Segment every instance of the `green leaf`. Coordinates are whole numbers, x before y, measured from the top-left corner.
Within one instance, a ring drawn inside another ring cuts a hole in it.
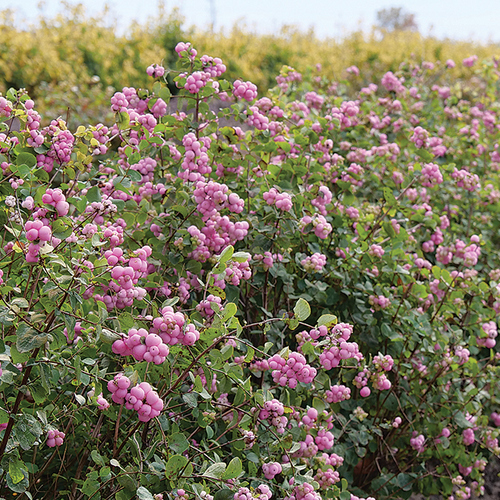
[[[116,118],[117,123],[120,130],[123,130],[129,127],[130,123],[130,117],[128,113],[123,111],[124,112],[117,113]]]
[[[181,455],[173,455],[168,461],[166,465],[165,473],[166,479],[173,480],[177,478],[179,472],[185,467],[188,462],[188,460],[185,456]]]
[[[46,334],[41,334],[23,322],[18,328],[16,334],[17,338],[16,343],[17,350],[21,353],[29,352],[36,348],[40,347],[44,344],[49,340],[49,335],[45,333]]]
[[[198,395],[194,393],[187,393],[182,396],[182,398],[187,404],[189,406],[192,408],[196,408],[198,405],[197,398],[198,400]]]
[[[75,394],[75,398],[77,402],[81,405],[82,405],[86,404],[86,400],[85,397],[79,394]]]
[[[244,359],[246,363],[248,363],[252,361],[254,359],[255,351],[251,346],[248,346],[247,348],[247,352]]]
[[[463,412],[457,412],[454,418],[457,425],[463,428],[470,428],[474,426],[475,425],[468,420],[467,420]]]
[[[20,459],[17,455],[12,455],[14,456],[9,457],[9,474],[13,483],[16,484],[20,483],[24,478],[24,472],[26,468],[25,464]]]
[[[234,496],[234,492],[232,490],[226,489],[221,489],[216,492],[214,496],[214,500],[233,500]]]
[[[127,173],[127,175],[131,180],[133,182],[139,182],[142,180],[142,176],[141,173],[136,170],[132,169],[129,169]]]
[[[73,231],[72,227],[71,222],[68,218],[64,217],[63,218],[59,218],[52,222],[52,230],[53,234],[56,238],[63,239],[71,235]]]
[[[312,403],[313,408],[317,410],[319,414],[322,414],[323,412],[326,408],[326,406],[323,400],[319,399],[321,398],[314,397]]]
[[[208,467],[206,471],[203,474],[203,476],[218,479],[220,479],[223,475],[226,469],[226,464],[223,462],[216,462]]]
[[[235,261],[236,262],[242,263],[246,262],[250,260],[251,256],[252,255],[247,252],[235,252],[231,258],[231,260]]]
[[[118,317],[118,322],[120,323],[120,327],[124,330],[122,331],[127,331],[132,328],[135,324],[135,320],[131,314],[127,312],[122,312]]]
[[[29,485],[28,477],[29,477],[28,473],[27,471],[23,471],[24,476],[22,480],[18,483],[14,483],[10,475],[11,474],[7,474],[7,485],[9,489],[17,493],[20,493],[25,492]]]
[[[295,318],[299,321],[303,321],[309,317],[311,313],[311,309],[309,303],[305,300],[303,298],[299,298],[293,310],[295,315]]]
[[[16,161],[16,165],[26,165],[31,168],[35,166],[36,166],[37,162],[36,158],[33,154],[25,152],[18,154]]]
[[[104,466],[105,464],[104,458],[101,456],[97,450],[92,450],[91,455],[91,457],[96,464],[100,466]]]
[[[230,245],[225,248],[217,258],[218,262],[220,263],[224,263],[228,261],[232,256],[234,252],[234,247]]]
[[[387,187],[385,187],[384,189],[383,187],[383,192],[385,201],[390,205],[395,205],[397,202],[391,189]]]
[[[429,151],[425,149],[417,149],[416,152],[416,154],[424,160],[428,162],[430,162],[434,160],[434,155]]]
[[[411,476],[407,474],[400,473],[397,477],[398,484],[403,491],[410,491],[412,487],[413,480]]]
[[[114,500],[130,500],[136,496],[136,495],[135,491],[131,491],[130,489],[124,489],[117,491],[115,495]]]
[[[332,328],[334,326],[338,323],[338,319],[335,315],[329,314],[323,314],[318,320],[317,325],[320,326],[324,325],[328,327],[328,328]]]
[[[451,276],[450,272],[446,269],[442,269],[441,273],[441,277],[446,284],[451,285],[453,281],[453,279]]]
[[[92,186],[88,191],[85,197],[89,203],[97,202],[101,202],[101,198],[100,189],[96,186]]]
[[[169,103],[171,97],[171,93],[168,87],[166,86],[165,86],[161,88],[158,93],[158,96],[162,99],[168,104],[168,101]]]
[[[383,406],[387,409],[393,412],[397,410],[398,408],[398,402],[397,397],[393,394],[391,393],[386,399]]]
[[[184,217],[186,217],[188,212],[186,207],[185,207],[181,205],[175,205],[171,207],[170,206],[170,210],[174,211],[180,214]]]
[[[449,439],[443,436],[442,435],[439,439],[440,441],[440,445],[445,449],[446,449],[450,446],[450,442]]]
[[[187,439],[183,433],[174,433],[169,439],[169,446],[175,453],[180,454],[189,449],[189,443]]]
[[[29,354],[24,353],[20,353],[15,345],[11,345],[10,352],[13,364],[23,363],[29,359]]]
[[[137,496],[139,499],[140,500],[154,500],[154,499],[153,495],[144,487],[142,486],[137,489]]]
[[[99,490],[100,486],[100,482],[92,477],[88,477],[85,481],[82,487],[82,492],[86,495],[90,497],[91,496]]]
[[[35,443],[42,433],[42,427],[36,418],[28,414],[20,416],[14,427],[13,432],[19,444],[23,450],[29,450]]]
[[[135,492],[137,487],[137,483],[136,482],[132,476],[127,474],[128,475],[117,475],[117,479],[119,484],[125,488],[125,489],[130,491]]]
[[[435,279],[439,279],[441,275],[441,268],[437,266],[433,266],[432,269],[432,273]]]
[[[9,414],[2,408],[0,408],[0,424],[3,424],[8,423],[9,419]]]
[[[237,307],[235,303],[231,302],[228,302],[224,308],[222,317],[222,321],[224,322],[226,321],[235,315],[237,311]]]
[[[241,473],[242,471],[242,463],[239,457],[234,457],[228,464],[226,469],[220,478],[224,480],[237,478]]]
[[[100,337],[101,340],[105,343],[111,344],[117,340],[123,339],[122,338],[122,337],[116,333],[113,332],[107,329],[103,328]]]
[[[41,404],[45,401],[48,394],[47,390],[44,388],[42,384],[37,382],[32,382],[34,383],[30,383],[30,392],[33,398],[37,404]]]
[[[11,304],[12,305],[14,305],[20,308],[27,308],[29,307],[29,303],[28,302],[25,298],[19,297],[17,298],[12,299]]]

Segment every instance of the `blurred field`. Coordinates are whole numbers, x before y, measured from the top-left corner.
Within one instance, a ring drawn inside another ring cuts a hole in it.
[[[0,92],[4,93],[9,87],[26,88],[47,120],[60,115],[68,119],[71,127],[81,123],[109,121],[109,95],[125,86],[144,87],[152,84],[145,71],[150,63],[162,63],[166,67],[174,68],[177,56],[173,49],[178,41],[190,41],[200,53],[221,57],[228,67],[227,78],[249,80],[257,84],[261,94],[274,85],[276,76],[283,65],[290,65],[300,72],[317,71],[316,65],[321,63],[322,71],[317,73],[336,80],[353,79],[357,88],[378,80],[388,70],[396,71],[401,61],[412,59],[416,62],[454,60],[458,65],[452,74],[453,78],[471,77],[473,70],[462,67],[461,60],[475,53],[480,60],[500,56],[500,47],[494,44],[484,45],[425,37],[418,33],[409,31],[384,32],[375,29],[369,33],[354,32],[341,40],[317,38],[313,32],[302,32],[290,27],[284,27],[279,33],[271,35],[259,35],[241,25],[234,26],[230,32],[201,31],[186,27],[177,11],[169,13],[159,11],[157,16],[144,24],[132,24],[124,35],[118,35],[116,28],[107,26],[102,17],[89,17],[80,6],[69,8],[65,14],[50,18],[41,16],[36,24],[21,29],[11,11],[0,11]],[[344,70],[351,65],[357,65],[361,71],[360,77],[349,76]]]

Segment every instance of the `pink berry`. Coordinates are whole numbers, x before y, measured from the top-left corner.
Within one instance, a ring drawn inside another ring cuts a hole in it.
[[[371,392],[369,388],[367,386],[363,386],[360,391],[360,395],[363,397],[367,397],[369,396]]]

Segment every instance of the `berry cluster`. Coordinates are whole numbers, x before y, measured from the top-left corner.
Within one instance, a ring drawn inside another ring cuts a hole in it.
[[[368,379],[371,375],[369,370],[365,368],[358,373],[354,378],[353,383],[360,391],[360,395],[363,397],[368,397],[372,391],[367,387]]]
[[[301,263],[305,270],[310,273],[315,272],[321,272],[326,264],[326,256],[319,253],[315,253],[311,256],[309,256],[302,260]]]
[[[410,139],[416,146],[418,148],[425,148],[427,145],[428,140],[429,136],[429,132],[421,127],[422,126],[418,126],[414,128],[412,137]]]
[[[248,261],[242,262],[228,261],[226,269],[224,278],[226,282],[234,286],[238,286],[242,279],[247,280],[251,279],[252,273]]]
[[[391,371],[394,364],[394,361],[391,355],[376,355],[373,359],[374,367],[378,370]]]
[[[186,318],[181,312],[174,312],[174,309],[170,306],[166,306],[160,310],[162,316],[153,319],[152,328],[150,329],[150,333],[156,333],[166,345],[174,345],[179,344],[191,346],[201,337],[199,333],[196,329],[193,324],[186,324]]]
[[[478,345],[492,349],[491,348],[495,347],[496,343],[495,339],[498,335],[496,322],[492,321],[481,324],[482,329],[486,335],[486,337],[477,338],[476,340]]]
[[[243,99],[249,102],[257,98],[258,92],[257,94],[257,89],[256,85],[248,81],[243,83],[241,80],[236,80],[233,85],[233,95],[238,98]]]
[[[265,271],[272,268],[275,262],[280,262],[283,260],[283,256],[280,254],[273,254],[267,250],[264,254],[254,254],[253,259],[257,262],[262,262]]]
[[[201,71],[195,71],[188,75],[185,82],[184,87],[188,92],[192,94],[196,94],[207,84],[210,79],[210,75],[208,73]]]
[[[282,472],[282,467],[280,463],[276,462],[269,462],[271,463],[266,463],[262,465],[262,468],[265,478],[271,481],[274,477]]]
[[[310,224],[314,228],[314,232],[317,237],[321,239],[326,239],[332,231],[332,227],[323,216],[319,214],[316,214],[312,217],[307,215],[301,218],[299,224],[299,228],[303,234],[308,233],[308,227]]]
[[[316,369],[308,364],[304,356],[297,352],[291,352],[287,360],[278,354],[273,355],[269,360],[269,367],[272,371],[272,375],[273,381],[281,386],[287,386],[293,389],[296,387],[298,382],[306,383],[311,383],[314,379],[317,373]]]
[[[441,173],[438,165],[433,163],[428,163],[430,164],[426,164],[422,167],[421,176],[421,182],[422,186],[427,187],[432,187],[443,182],[443,177]]]
[[[319,469],[314,477],[315,481],[319,483],[321,490],[328,490],[336,483],[340,481],[340,476],[338,472],[333,470],[331,467],[325,470]]]
[[[0,116],[9,117],[12,111],[12,107],[11,102],[4,98],[5,97],[0,97]],[[26,107],[26,102],[25,105]]]
[[[197,54],[197,50],[193,48],[190,42],[178,42],[175,48],[175,52],[178,54],[179,58],[183,58],[184,56],[188,56],[189,59],[193,61]]]
[[[455,167],[451,177],[457,181],[457,186],[463,188],[468,191],[472,192],[480,188],[480,182],[479,178],[477,174],[473,174],[468,171],[464,169],[459,170]]]
[[[68,214],[69,210],[69,204],[66,200],[66,198],[61,189],[57,188],[53,189],[48,188],[42,197],[42,203],[53,206],[56,210],[57,214],[62,217]]]
[[[227,194],[228,190],[228,186],[224,184],[220,184],[213,181],[206,182],[201,180],[196,183],[195,189],[193,193],[194,199],[197,204],[197,210],[203,216],[203,220],[208,220],[211,216],[218,215],[220,210],[226,208],[235,213],[242,213],[244,206],[244,201],[235,193]]]
[[[284,500],[321,500],[321,495],[315,491],[314,486],[306,482],[294,487],[291,494],[285,497],[284,496]]]
[[[221,297],[210,294],[207,298],[199,302],[197,306],[196,305],[196,310],[199,311],[202,316],[206,318],[211,318],[214,316],[215,312],[212,307],[212,303],[216,303],[219,307],[219,311],[222,303]]]
[[[377,372],[372,375],[371,380],[373,387],[379,390],[386,390],[390,389],[392,385],[385,373],[381,372]]]
[[[210,145],[210,139],[206,137],[201,138],[198,140],[195,134],[190,132],[183,137],[182,142],[185,149],[184,159],[181,164],[181,171],[179,171],[178,176],[183,179],[193,182],[200,180],[202,176],[210,173],[212,169],[209,163],[209,158],[207,152]]]
[[[212,255],[220,253],[226,246],[233,245],[238,241],[242,240],[247,236],[250,225],[247,221],[238,221],[234,223],[226,216],[215,215],[209,219],[201,230],[197,227],[193,225],[187,229],[195,248],[189,257],[201,262],[206,262]]]
[[[283,211],[290,211],[293,205],[291,196],[287,193],[279,193],[275,188],[271,188],[268,192],[263,192],[263,197],[268,205],[275,205],[279,209]]]
[[[213,57],[207,55],[203,55],[200,60],[203,65],[203,71],[209,74],[211,78],[216,78],[221,76],[226,71],[226,67],[223,63],[221,59],[217,57],[213,58]]]
[[[350,399],[351,395],[351,390],[347,387],[343,385],[337,385],[337,384],[330,387],[330,389],[325,392],[325,398],[328,403],[337,403],[346,400]]]
[[[355,342],[338,341],[332,338],[330,344],[320,355],[320,363],[327,371],[338,366],[339,366],[341,360],[355,358],[359,363],[363,358],[363,356],[359,350],[359,345]]]
[[[474,431],[472,428],[468,428],[463,430],[462,435],[463,441],[466,446],[468,446],[472,445],[475,441],[475,436]]]
[[[248,111],[250,112],[248,115],[246,122],[249,126],[254,127],[258,130],[267,130],[270,125],[268,117],[261,113],[257,106],[250,106]]]
[[[138,329],[132,328],[129,331],[127,336],[120,340],[116,340],[112,345],[112,349],[115,354],[119,354],[123,356],[132,356],[138,361],[152,362],[157,365],[164,362],[169,353],[169,347],[162,341],[161,337],[154,333],[150,333],[143,328]]]
[[[147,275],[148,265],[147,258],[151,256],[152,250],[148,245],[135,251],[132,257],[125,263],[123,256],[123,252],[113,250],[110,254],[108,251],[105,255],[111,262],[118,261],[126,265],[117,265],[111,269],[111,279],[107,287],[102,287],[103,294],[95,294],[94,298],[103,302],[110,311],[113,307],[124,308],[132,305],[135,298],[142,301],[147,292],[145,289],[138,286],[139,280]],[[118,242],[120,238],[110,226],[104,231],[103,236],[109,234],[110,239],[114,239]]]
[[[272,496],[271,491],[267,485],[262,484],[252,491],[245,487],[241,487],[234,495],[234,500],[270,500]]]
[[[143,382],[133,387],[129,390],[131,383],[129,378],[122,374],[118,374],[107,385],[108,389],[112,394],[112,400],[118,404],[125,404],[126,409],[133,409],[138,412],[139,420],[143,422],[147,422],[152,419],[160,415],[163,408],[163,402],[148,382]]]
[[[321,185],[318,190],[318,196],[311,200],[311,205],[315,206],[320,212],[324,216],[328,215],[327,214],[326,206],[332,202],[333,197],[332,193],[328,187],[324,185]]]
[[[382,295],[377,296],[373,295],[369,295],[369,304],[373,306],[374,310],[377,310],[384,309],[390,306],[391,302],[390,299]]]
[[[417,451],[417,455],[418,454],[422,453],[425,449],[425,438],[422,434],[418,435],[416,431],[413,431],[413,436],[410,440],[410,445],[413,449]]]
[[[99,409],[102,410],[106,410],[109,408],[110,404],[105,398],[104,398],[102,393],[101,393],[97,396],[97,400],[96,401]]]
[[[43,134],[39,130],[41,122],[41,117],[37,111],[33,109],[34,107],[34,102],[30,99],[25,102],[26,114],[26,128],[30,136],[27,140],[27,144],[32,147],[36,148],[40,146],[44,143],[45,139],[45,135]]]
[[[333,434],[325,429],[321,428],[320,427],[315,438],[315,442],[319,450],[328,450],[333,446],[334,442],[334,438]]]
[[[26,258],[26,262],[38,262],[40,250],[44,244],[52,239],[52,231],[50,226],[44,224],[40,219],[25,222],[26,239],[31,242],[30,243],[27,250]]]
[[[259,415],[259,419],[264,420],[268,420],[277,430],[277,434],[283,434],[288,421],[287,417],[284,416],[284,406],[279,400],[274,399],[264,403],[264,407],[260,410]]]
[[[154,78],[158,78],[162,77],[165,73],[165,70],[163,66],[156,64],[152,65],[151,65],[146,69],[146,73],[150,76]]]
[[[47,438],[46,445],[49,447],[53,447],[60,446],[64,443],[65,433],[62,432],[57,430],[50,430],[47,434]]]

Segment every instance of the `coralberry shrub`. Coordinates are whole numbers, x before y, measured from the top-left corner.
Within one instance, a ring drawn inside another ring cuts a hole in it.
[[[27,498],[204,499],[223,500],[407,498],[415,491],[461,499],[482,491],[484,467],[499,452],[497,315],[500,310],[499,210],[500,166],[496,62],[485,62],[468,81],[451,82],[445,65],[404,65],[361,88],[284,68],[275,87],[259,99],[253,82],[223,80],[226,65],[218,58],[199,54],[188,41],[177,45],[178,69],[147,65],[153,89],[124,88],[110,99],[116,122],[69,128],[61,117],[45,124],[26,92],[11,89],[0,100],[0,183],[3,227],[0,254],[1,395],[0,402],[0,487],[3,495],[24,494]],[[169,108],[168,74],[179,89],[177,106]]]

